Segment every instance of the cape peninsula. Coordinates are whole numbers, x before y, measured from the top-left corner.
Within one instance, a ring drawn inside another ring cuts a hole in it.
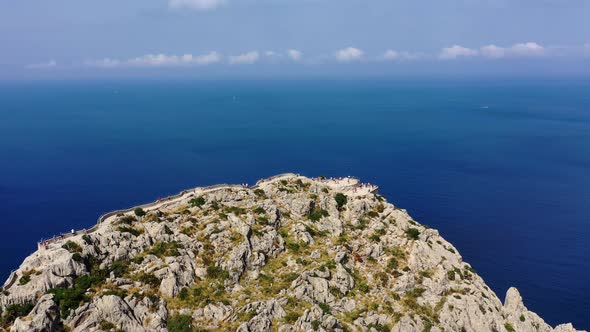
[[[96,226],[39,243],[38,250],[27,258],[9,277],[0,291],[0,329],[12,331],[265,331],[375,331],[418,332],[467,331],[512,332],[517,331],[576,332],[571,323],[551,327],[540,317],[526,308],[518,291],[511,287],[502,302],[470,265],[463,260],[457,249],[434,230],[417,222],[404,210],[388,202],[377,193],[377,187],[349,177],[335,179],[309,178],[295,174],[284,174],[259,181],[256,186],[224,185],[193,189],[153,203],[103,215]]]

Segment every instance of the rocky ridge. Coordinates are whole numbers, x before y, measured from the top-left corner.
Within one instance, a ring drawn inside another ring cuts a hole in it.
[[[257,183],[255,188],[228,186],[187,191],[178,197],[104,219],[93,232],[51,242],[27,258],[9,278],[0,292],[0,329],[15,331],[251,331],[498,331],[576,332],[570,323],[553,328],[524,306],[522,298],[515,288],[508,289],[504,304],[451,244],[444,240],[438,232],[414,221],[406,211],[391,204],[374,192],[375,188],[361,184],[355,179],[311,179],[291,173]]]

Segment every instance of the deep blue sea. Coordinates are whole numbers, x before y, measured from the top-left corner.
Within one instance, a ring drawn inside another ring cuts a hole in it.
[[[527,306],[552,324],[571,321],[579,328],[590,329],[590,80],[570,79],[440,79],[430,80],[270,81],[34,82],[0,82],[0,275],[3,280],[36,248],[36,241],[55,233],[92,226],[101,213],[150,201],[188,188],[219,183],[254,183],[257,179],[288,171],[311,176],[354,176],[381,186],[381,193],[393,203],[407,209],[415,219],[436,229],[455,246],[503,300],[507,287],[518,286]]]

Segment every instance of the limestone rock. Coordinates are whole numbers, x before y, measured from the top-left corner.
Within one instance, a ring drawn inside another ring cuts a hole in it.
[[[96,331],[113,328],[128,331],[167,331],[172,324],[194,329],[253,332],[264,331],[394,331],[398,332],[487,331],[505,331],[509,327],[519,332],[575,332],[571,324],[558,325],[554,330],[537,315],[526,308],[516,288],[508,289],[504,304],[451,244],[441,237],[438,231],[419,225],[405,211],[394,206],[375,193],[375,187],[363,185],[356,178],[312,179],[293,174],[287,174],[259,182],[255,188],[224,185],[188,190],[176,196],[143,207],[145,214],[136,215],[133,209],[107,215],[92,231],[56,239],[29,256],[4,284],[0,297],[0,310],[12,305],[35,305],[31,312],[10,322],[12,331],[52,331],[63,328],[75,331]]]
[[[57,329],[59,317],[59,311],[57,306],[53,299],[53,295],[45,295],[40,298],[31,312],[25,317],[21,317],[17,318],[11,328],[12,332],[23,331],[31,332],[38,331],[53,331]]]

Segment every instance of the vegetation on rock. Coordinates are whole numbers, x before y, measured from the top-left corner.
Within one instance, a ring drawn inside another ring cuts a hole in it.
[[[256,188],[232,187],[187,194],[177,201],[168,201],[157,209],[146,207],[120,214],[100,225],[95,233],[71,237],[64,243],[39,252],[22,266],[14,283],[0,295],[1,326],[25,330],[32,324],[46,324],[35,328],[49,330],[48,323],[78,332],[93,329],[136,331],[268,331],[275,330],[334,331],[471,331],[507,331],[534,330],[550,332],[551,328],[535,315],[525,309],[516,290],[510,291],[504,306],[476,273],[435,230],[419,225],[405,212],[386,202],[384,198],[350,180],[326,180],[287,176],[273,181],[266,181]],[[59,315],[48,315],[49,308],[57,308]],[[43,297],[43,304],[39,298],[44,293],[53,294],[53,298]],[[31,312],[35,303],[45,309]],[[30,301],[25,304],[13,304],[17,299]],[[464,310],[469,304],[476,310]]]

